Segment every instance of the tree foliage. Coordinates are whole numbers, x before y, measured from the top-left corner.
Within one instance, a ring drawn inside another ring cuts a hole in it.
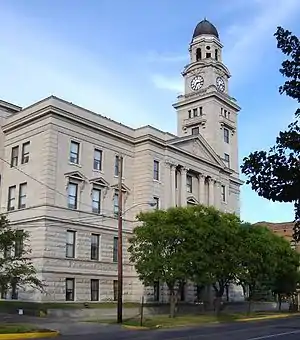
[[[295,119],[288,127],[287,131],[280,131],[274,146],[268,151],[256,151],[251,153],[248,157],[244,158],[241,170],[248,177],[247,184],[251,184],[252,189],[256,191],[258,195],[270,200],[280,202],[289,202],[294,204],[295,210],[295,218],[294,237],[296,241],[300,241],[300,160],[300,127],[299,123],[300,109],[299,107],[295,113]],[[277,40],[277,46],[287,58],[283,62],[279,72],[287,79],[283,85],[279,87],[279,92],[288,96],[300,102],[300,42],[298,38],[289,31],[278,26],[275,36]]]
[[[219,312],[221,298],[224,294],[226,286],[233,282],[238,283],[249,289],[250,302],[253,297],[255,290],[262,284],[278,294],[289,288],[283,286],[283,277],[289,272],[293,271],[299,262],[299,257],[291,248],[289,242],[274,234],[265,227],[243,223],[236,215],[219,211],[212,207],[198,206],[171,208],[165,211],[157,210],[139,214],[138,219],[142,224],[135,228],[129,246],[130,259],[134,264],[140,279],[146,286],[151,286],[157,281],[167,284],[170,294],[170,315],[174,316],[175,311],[176,297],[181,284],[188,281],[193,282],[201,287],[210,286],[214,287],[216,302],[216,311]]]
[[[30,251],[28,244],[29,234],[23,231],[11,228],[8,220],[5,215],[0,215],[0,252],[2,255],[0,259],[0,287],[3,292],[5,292],[13,286],[18,287],[23,287],[26,285],[42,289],[43,285],[36,275],[36,271],[29,257]]]

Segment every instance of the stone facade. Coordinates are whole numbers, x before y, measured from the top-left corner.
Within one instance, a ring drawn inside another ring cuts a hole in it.
[[[149,126],[134,129],[53,96],[42,100],[26,108],[21,108],[0,100],[0,130],[1,211],[7,213],[12,225],[29,231],[32,256],[40,277],[46,284],[45,292],[41,293],[27,289],[19,291],[19,298],[40,301],[92,301],[111,301],[116,299],[117,268],[116,255],[117,220],[115,215],[118,179],[116,166],[118,154],[122,154],[124,158],[123,170],[124,242],[124,301],[138,301],[143,294],[153,300],[153,288],[142,288],[127,253],[127,239],[136,225],[135,216],[141,210],[155,209],[148,204],[154,200],[159,208],[201,203],[215,206],[222,210],[239,214],[240,181],[238,172],[237,115],[239,108],[228,92],[229,72],[221,60],[222,45],[215,36],[201,35],[194,38],[190,46],[191,62],[183,71],[186,87],[185,92],[174,105],[177,111],[178,123],[178,136]],[[203,49],[218,49],[218,60],[209,57],[196,61],[194,56],[199,46]],[[185,299],[194,301],[195,290],[193,285],[186,289]],[[203,81],[200,89],[191,85],[199,75]],[[167,299],[166,290],[161,286],[159,300]],[[220,87],[220,76],[226,85]]]

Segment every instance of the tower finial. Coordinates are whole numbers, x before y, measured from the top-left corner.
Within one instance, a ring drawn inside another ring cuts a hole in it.
[[[205,15],[204,17],[204,21],[206,21],[207,20]]]

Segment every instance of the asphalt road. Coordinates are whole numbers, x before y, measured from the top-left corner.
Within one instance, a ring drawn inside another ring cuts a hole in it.
[[[276,319],[265,321],[238,322],[229,324],[220,324],[189,328],[182,328],[175,330],[162,330],[140,331],[127,330],[121,329],[117,326],[110,326],[104,327],[95,332],[95,330],[91,331],[91,334],[77,335],[62,335],[55,339],[60,340],[82,340],[83,336],[85,340],[141,340],[228,340],[262,340],[266,339],[277,340],[300,340],[300,317],[290,317],[285,319]]]

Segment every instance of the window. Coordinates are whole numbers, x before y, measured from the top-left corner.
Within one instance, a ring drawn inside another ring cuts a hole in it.
[[[193,111],[193,117],[197,117],[198,115],[198,108],[194,108]]]
[[[159,301],[160,292],[160,288],[159,281],[155,281],[153,287],[154,302],[155,301]]]
[[[99,245],[100,236],[97,234],[91,234],[91,260],[99,260]]]
[[[68,189],[68,208],[73,209],[77,209],[78,203],[77,205],[78,197],[78,184],[76,183],[69,182]]]
[[[18,158],[19,150],[19,146],[15,146],[17,147],[13,147],[11,153],[11,167],[16,167],[18,164]]]
[[[91,301],[99,301],[99,280],[97,279],[91,279]]]
[[[101,190],[99,189],[95,189],[95,187],[92,191],[92,212],[99,214],[101,213]]]
[[[188,175],[187,176],[187,192],[192,193],[192,176]]]
[[[206,53],[206,58],[211,58],[211,53]]]
[[[117,301],[118,295],[118,280],[113,280],[113,300],[116,301]]]
[[[200,131],[199,132],[199,127],[194,127],[193,129],[192,127],[191,133],[192,131],[192,135],[198,135]]]
[[[119,207],[119,196],[118,192],[115,192],[113,200],[113,212],[115,217],[118,217]]]
[[[69,161],[72,163],[77,164],[79,164],[79,152],[80,144],[78,142],[72,141],[71,140],[70,151],[70,157]]]
[[[228,154],[226,153],[224,153],[224,161],[227,167],[229,168],[230,166],[230,158]]]
[[[15,257],[22,257],[23,249],[23,237],[24,233],[23,230],[17,230],[16,233],[15,250]]]
[[[14,210],[15,208],[15,202],[16,190],[16,186],[10,186],[8,189],[8,199],[7,210],[10,211]]]
[[[69,230],[67,231],[66,248],[66,257],[69,258],[75,258],[75,250],[76,232],[74,231]]]
[[[226,202],[226,189],[225,185],[222,185],[221,188],[222,201],[225,202]]]
[[[155,160],[154,159],[154,163],[153,176],[154,180],[159,180],[159,161]]]
[[[219,50],[215,49],[215,60],[219,61],[218,60],[218,51]]]
[[[188,110],[188,118],[192,118],[192,111],[190,110]]]
[[[19,209],[26,208],[26,195],[27,187],[27,183],[23,183],[19,185],[19,194],[18,207]]]
[[[66,301],[74,301],[74,297],[75,283],[75,279],[73,278],[66,278],[66,296]]]
[[[225,143],[229,143],[229,130],[226,128],[223,129],[224,133],[224,141]]]
[[[200,116],[204,115],[203,114],[203,107],[199,107]]]
[[[197,48],[196,53],[196,61],[202,60],[201,59],[202,57],[201,48]]]
[[[100,170],[98,171],[102,170],[102,150],[96,149],[94,149],[94,156],[93,169],[96,170]]]
[[[114,171],[114,175],[117,176],[119,175],[119,165],[120,163],[119,156],[115,156],[115,162]]]
[[[155,206],[154,206],[157,211],[159,208],[159,198],[157,197],[153,197],[153,201],[155,202]]]
[[[113,262],[118,262],[118,237],[114,237],[113,242]]]
[[[21,164],[24,164],[29,162],[29,152],[30,142],[25,142],[27,143],[23,143],[22,147],[22,151]]]

